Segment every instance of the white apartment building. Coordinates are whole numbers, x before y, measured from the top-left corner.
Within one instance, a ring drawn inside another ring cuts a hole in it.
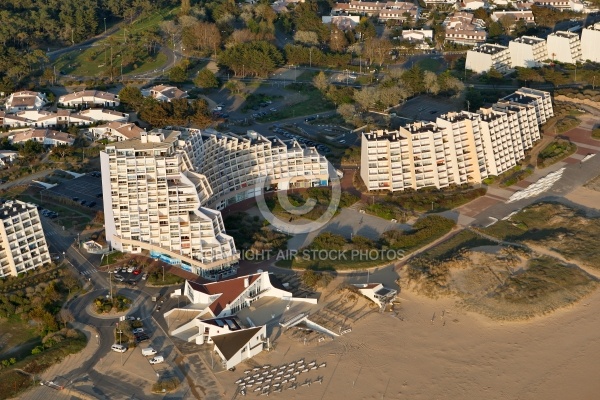
[[[504,46],[493,44],[483,44],[468,51],[467,54],[465,68],[471,70],[476,73],[486,72],[493,68],[502,73],[508,73],[511,69],[511,55],[508,48]]]
[[[570,10],[579,12],[583,12],[586,8],[584,3],[579,0],[533,0],[534,5],[543,6],[560,10]]]
[[[148,133],[142,133],[140,138],[109,144],[101,154],[102,182],[103,188],[106,238],[112,248],[122,251],[136,253],[144,250],[167,255],[185,269],[201,275],[228,268],[240,259],[233,240],[225,231],[220,212],[202,207],[212,192],[205,177],[193,171],[189,157],[183,149],[184,139],[181,132],[156,130]],[[187,139],[197,144],[202,140],[198,134]]]
[[[112,247],[125,252],[138,252],[145,250],[187,270],[206,277],[213,277],[237,263],[239,256],[232,238],[225,233],[220,211],[204,207],[208,205],[218,209],[242,200],[253,197],[265,190],[280,190],[295,187],[310,187],[328,184],[328,162],[313,148],[303,148],[295,141],[284,141],[274,138],[268,138],[251,131],[247,138],[231,134],[210,133],[197,130],[172,131],[156,130],[149,132],[140,132],[140,137],[107,145],[101,156],[106,236]]]
[[[80,126],[89,125],[99,121],[127,121],[129,116],[123,113],[104,109],[89,109],[76,113],[71,112],[70,110],[60,109],[56,112],[52,112],[32,109],[33,110],[25,110],[14,113],[10,113],[0,112],[0,126],[13,127],[39,127]]]
[[[540,67],[544,61],[549,59],[546,42],[545,40],[537,37],[527,36],[522,36],[509,42],[509,48],[512,68],[521,67],[527,68]]]
[[[579,39],[579,35],[575,33],[566,31],[557,31],[547,36],[547,48],[549,59],[565,63],[575,63],[582,60],[582,54],[581,43]]]
[[[598,22],[583,29],[581,39],[581,57],[582,61],[587,61],[600,62],[600,22]]]
[[[28,91],[21,91],[9,95],[5,103],[5,109],[7,113],[16,112],[26,110],[39,110],[47,103],[47,99],[44,93]]]
[[[521,20],[530,25],[535,25],[535,18],[532,11],[528,10],[509,11],[503,10],[505,11],[496,11],[491,14],[492,21],[496,22],[503,18],[511,18],[514,22],[512,27],[514,27],[517,21]]]
[[[361,145],[361,176],[368,190],[402,191],[408,188],[416,190],[434,186],[439,188],[455,185],[478,183],[489,176],[498,175],[513,167],[525,157],[525,152],[540,138],[539,125],[553,114],[550,93],[524,88],[502,99],[490,109],[481,109],[476,113],[464,112],[452,112],[438,117],[435,123],[418,122],[401,128],[397,131],[376,131],[363,133]]]
[[[205,176],[213,192],[207,206],[220,210],[232,204],[257,196],[263,190],[285,190],[295,188],[306,188],[328,185],[329,172],[327,160],[313,147],[304,147],[294,140],[281,140],[275,137],[265,137],[253,131],[248,131],[246,137],[207,130],[201,133],[201,143],[198,149],[188,144],[187,149],[192,164],[197,172]]]
[[[51,262],[46,241],[37,209],[35,205],[30,204],[19,201],[9,201],[0,206],[0,218],[2,222],[0,226],[0,278],[11,276],[16,276],[21,273],[31,270]]]

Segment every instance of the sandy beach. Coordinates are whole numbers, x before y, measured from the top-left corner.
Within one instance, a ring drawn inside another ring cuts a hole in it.
[[[322,384],[314,384],[270,395],[288,399],[565,399],[595,399],[600,388],[597,372],[600,356],[600,334],[597,329],[600,324],[600,291],[595,292],[581,302],[552,314],[525,322],[495,322],[477,314],[456,310],[453,299],[445,298],[433,300],[404,291],[399,296],[403,304],[398,315],[402,320],[389,314],[373,313],[352,326],[352,332],[333,340],[305,346],[281,334],[273,351],[260,354],[253,360],[258,364],[281,364],[303,358],[307,361],[327,362],[327,367],[298,376],[298,382],[323,376]],[[238,372],[218,374],[228,389],[226,398],[235,390],[234,380],[244,375],[241,364]],[[249,392],[246,397],[258,397],[256,393]]]

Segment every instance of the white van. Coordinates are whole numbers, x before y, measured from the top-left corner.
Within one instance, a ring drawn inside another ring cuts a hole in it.
[[[151,347],[147,347],[149,348],[143,348],[142,351],[142,355],[145,356],[152,356],[156,354],[157,352],[156,350]]]
[[[114,344],[111,346],[111,350],[118,352],[123,353],[127,351],[127,349],[125,346],[118,344]]]
[[[152,364],[156,364],[164,362],[164,357],[159,355],[158,355],[148,361],[150,362],[148,363]]]

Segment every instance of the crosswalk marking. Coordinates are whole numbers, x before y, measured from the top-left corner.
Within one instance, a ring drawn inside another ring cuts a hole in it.
[[[81,272],[82,275],[90,275],[98,271],[96,270],[98,269],[93,268],[91,269],[89,269]]]

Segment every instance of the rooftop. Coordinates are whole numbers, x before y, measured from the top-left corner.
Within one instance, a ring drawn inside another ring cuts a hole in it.
[[[246,288],[245,281],[247,277],[249,281],[248,284],[251,285],[261,276],[260,272],[259,274],[248,275],[222,281],[203,284],[190,281],[189,283],[192,288],[197,291],[210,295],[221,294],[209,307],[214,315],[218,315],[227,305],[239,297],[243,293]]]
[[[577,33],[565,31],[559,31],[552,33],[548,36],[550,37],[553,36],[565,38],[569,38],[570,39],[576,37],[574,38],[579,38],[579,36]]]
[[[226,334],[213,336],[212,340],[215,346],[219,349],[226,360],[230,360],[235,354],[249,342],[252,337],[260,331],[263,327],[256,327],[252,328],[241,330]]]
[[[529,36],[524,36],[516,38],[512,41],[516,43],[521,43],[525,44],[532,45],[545,42],[545,39]]]
[[[14,201],[8,201],[0,206],[0,219],[6,219],[11,218],[20,214],[26,210],[31,210],[35,209],[35,206],[16,200]]]
[[[496,54],[506,50],[508,50],[508,48],[504,46],[492,44],[484,44],[480,46],[473,49],[472,50],[472,51],[481,53],[492,54]]]

